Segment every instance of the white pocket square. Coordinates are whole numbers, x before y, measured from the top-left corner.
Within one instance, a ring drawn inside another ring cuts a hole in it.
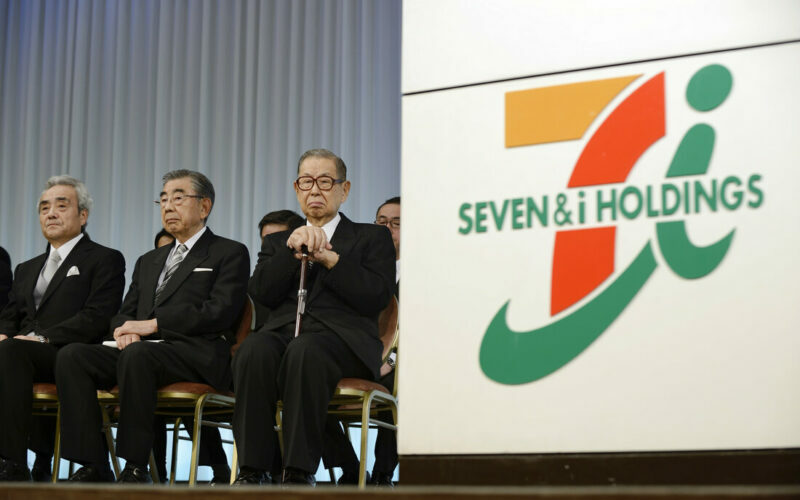
[[[211,272],[214,270],[211,268],[204,268],[198,267],[193,270],[193,272]]]
[[[78,270],[77,266],[72,266],[68,271],[66,275],[66,277],[68,277],[78,275],[80,274],[79,269]]]

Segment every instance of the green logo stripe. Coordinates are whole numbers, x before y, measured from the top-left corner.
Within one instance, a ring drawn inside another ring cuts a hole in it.
[[[681,277],[688,279],[696,279],[705,276],[714,270],[724,258],[731,244],[735,229],[730,231],[726,236],[711,245],[704,247],[695,246],[689,239],[686,230],[684,221],[658,222],[656,228],[660,251],[671,270]]]
[[[595,298],[572,314],[556,322],[528,332],[514,332],[507,326],[506,313],[510,301],[506,302],[492,320],[483,339],[480,350],[480,365],[485,374],[491,379],[504,384],[513,385],[528,383],[544,377],[560,368],[579,354],[595,340],[621,313],[646,282],[657,266],[649,241],[628,268],[609,286]]]

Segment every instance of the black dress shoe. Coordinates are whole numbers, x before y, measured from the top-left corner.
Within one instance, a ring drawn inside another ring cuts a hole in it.
[[[50,482],[52,477],[51,472],[51,467],[52,457],[46,454],[37,453],[31,472],[32,479],[36,482]]]
[[[146,467],[138,466],[128,463],[120,474],[117,483],[129,483],[152,484],[152,478],[147,468]]]
[[[114,482],[114,476],[110,469],[102,469],[92,466],[83,466],[74,473],[68,478],[68,482]]]
[[[31,481],[31,473],[26,464],[23,464],[12,460],[4,459],[0,459],[0,481],[28,482]]]
[[[337,481],[337,485],[357,485],[359,478],[358,471],[343,470],[343,474]],[[369,472],[366,472],[366,483],[370,483],[370,476]]]
[[[52,478],[50,468],[34,462],[34,465],[31,471],[32,480],[36,482],[50,482]]]
[[[288,467],[283,471],[282,485],[304,485],[315,486],[316,482],[314,475],[303,470],[292,467]]]
[[[234,486],[247,485],[253,485],[270,484],[272,480],[270,473],[255,469],[246,468],[241,470],[233,484]]]
[[[380,486],[393,487],[394,485],[392,480],[393,474],[389,474],[380,472],[373,471],[372,479],[367,481],[370,485]]]

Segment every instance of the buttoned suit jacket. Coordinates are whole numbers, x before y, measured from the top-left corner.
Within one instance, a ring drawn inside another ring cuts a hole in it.
[[[169,280],[157,301],[153,301],[158,282],[173,244],[149,251],[137,260],[131,284],[118,314],[111,321],[110,334],[127,320],[157,319],[158,331],[142,340],[161,339],[181,347],[181,356],[198,369],[209,384],[219,389],[228,389],[231,384],[229,361],[230,343],[218,340],[222,337],[231,340],[246,299],[246,290],[250,267],[248,249],[240,243],[215,235],[208,228],[192,247]]]
[[[125,261],[120,252],[95,243],[85,233],[54,274],[41,300],[38,310],[35,305],[33,293],[41,271],[49,255],[49,244],[45,253],[18,265],[15,270],[15,277],[7,304],[0,313],[0,333],[8,335],[26,334],[32,331],[47,338],[50,343],[58,347],[74,342],[89,343],[99,342],[107,332],[110,320],[119,308],[124,290]]]
[[[334,251],[339,254],[339,262],[330,271],[318,263],[313,285],[309,291],[305,314],[315,319],[340,336],[364,364],[377,378],[381,361],[382,345],[379,339],[378,316],[388,303],[395,287],[395,253],[389,230],[381,225],[354,223],[341,213],[341,219],[330,242]],[[270,315],[261,331],[280,330],[295,323],[300,269],[300,262],[286,246],[290,230],[269,235],[264,239],[257,266],[249,283],[249,291],[254,301],[259,302],[271,309]]]

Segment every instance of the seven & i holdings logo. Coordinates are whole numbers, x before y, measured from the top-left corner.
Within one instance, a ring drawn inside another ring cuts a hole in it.
[[[467,201],[458,206],[459,233],[469,238],[482,238],[501,231],[555,230],[550,289],[550,316],[565,312],[559,319],[525,332],[510,330],[505,319],[510,297],[489,320],[480,348],[479,363],[486,376],[499,383],[514,385],[536,381],[563,367],[595,341],[626,308],[658,266],[654,252],[658,251],[672,272],[685,279],[699,279],[714,271],[734,247],[735,227],[709,245],[696,246],[687,235],[687,225],[695,215],[758,209],[765,201],[761,174],[754,172],[746,176],[728,175],[713,166],[716,130],[708,123],[697,123],[686,130],[673,156],[664,160],[663,181],[642,186],[627,183],[628,176],[647,149],[666,135],[664,71],[641,83],[609,113],[579,153],[564,191],[498,200]],[[596,117],[618,95],[643,75],[624,76],[506,93],[506,147],[527,147],[580,139]],[[713,122],[713,111],[731,97],[734,79],[728,68],[714,63],[698,70],[686,83],[686,104]],[[645,241],[635,258],[614,277],[617,226],[636,219],[653,221],[656,241]],[[580,302],[597,289],[591,300]]]

